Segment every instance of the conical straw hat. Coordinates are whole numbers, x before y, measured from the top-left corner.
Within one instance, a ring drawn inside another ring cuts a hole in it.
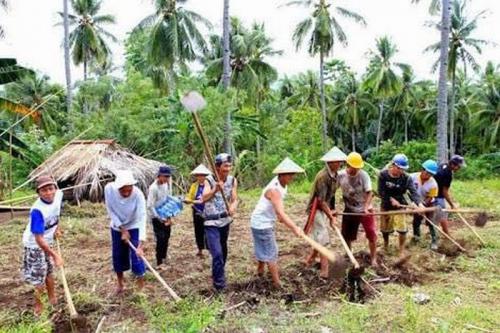
[[[193,171],[192,169],[191,175],[210,175],[211,173],[211,172],[207,167],[202,164],[199,164]]]
[[[295,173],[301,173],[305,172],[304,170],[289,158],[287,157],[273,170],[273,174]]]
[[[321,160],[326,162],[341,161],[346,161],[347,156],[346,155],[346,154],[342,152],[339,148],[335,147],[334,147],[324,155],[321,159]]]

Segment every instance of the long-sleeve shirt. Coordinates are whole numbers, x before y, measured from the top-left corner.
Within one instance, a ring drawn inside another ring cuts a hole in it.
[[[115,186],[114,183],[108,183],[105,188],[105,202],[110,220],[110,227],[119,232],[121,227],[127,230],[139,228],[139,238],[142,242],[146,240],[146,221],[147,217],[146,210],[146,205],[144,196],[140,189],[134,186],[131,195],[126,198],[122,197],[119,191]]]
[[[412,202],[418,205],[421,201],[420,197],[415,187],[411,178],[408,174],[404,173],[400,177],[396,178],[390,176],[389,171],[386,169],[381,172],[379,176],[378,183],[378,194],[380,195],[382,202],[382,209],[387,210],[396,210],[399,208],[392,206],[390,199],[392,197],[400,203],[406,205],[407,202],[404,196],[405,192],[409,192],[409,196]]]
[[[147,200],[147,206],[148,214],[150,218],[160,218],[155,209],[159,204],[167,198],[172,192],[170,183],[165,183],[160,185],[156,179],[150,186],[149,188]]]

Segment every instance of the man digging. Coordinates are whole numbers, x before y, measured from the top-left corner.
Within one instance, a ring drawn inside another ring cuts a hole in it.
[[[378,193],[381,198],[381,210],[388,212],[402,209],[402,205],[408,205],[404,195],[408,191],[411,200],[415,206],[418,205],[423,207],[421,203],[420,198],[415,188],[411,177],[404,172],[409,168],[408,158],[403,154],[396,154],[393,158],[388,168],[381,171],[378,180]],[[399,256],[402,261],[405,257],[405,250],[406,236],[408,229],[406,224],[405,215],[401,214],[385,215],[381,216],[381,222],[380,227],[384,240],[384,250],[388,252],[389,242],[389,235],[396,231],[399,237]]]
[[[48,176],[39,176],[36,181],[36,190],[39,197],[32,206],[30,212],[30,221],[27,225],[23,234],[23,244],[24,248],[23,265],[23,272],[24,280],[34,286],[35,290],[34,295],[35,298],[34,309],[35,316],[39,316],[43,310],[43,304],[41,299],[44,288],[46,288],[50,305],[56,305],[57,299],[55,292],[55,282],[53,274],[54,266],[59,267],[63,265],[63,260],[56,251],[52,249],[54,238],[59,238],[60,234],[59,219],[63,196],[63,192],[56,189],[56,183],[52,177]]]
[[[350,249],[351,243],[357,239],[359,225],[362,224],[368,242],[372,267],[377,265],[376,252],[376,244],[377,238],[375,220],[372,214],[372,199],[373,197],[371,180],[367,172],[363,170],[364,162],[361,155],[355,152],[351,152],[346,159],[346,169],[339,172],[338,177],[338,182],[339,186],[342,190],[344,205],[345,205],[344,212],[349,213],[362,213],[367,214],[362,216],[354,216],[344,215],[342,218],[342,235]]]
[[[115,181],[110,183],[105,186],[105,202],[110,220],[110,224],[112,243],[112,255],[113,267],[117,277],[117,285],[116,294],[118,295],[124,291],[124,272],[131,268],[134,275],[136,276],[138,289],[142,290],[144,283],[145,267],[144,263],[140,257],[144,255],[143,248],[143,244],[146,239],[146,205],[144,195],[138,187],[134,186],[137,182],[129,170],[122,170],[117,173]],[[137,253],[128,246],[128,240],[137,248]]]
[[[438,164],[433,160],[426,160],[422,165],[422,171],[411,175],[412,180],[417,191],[425,207],[433,207],[435,204],[435,199],[438,193],[438,187],[437,183],[433,177],[436,173],[438,169]],[[417,244],[420,240],[420,226],[424,217],[418,213],[413,216],[413,242]],[[436,251],[438,248],[436,231],[432,225],[427,222],[431,236],[431,242],[430,249]],[[433,222],[434,220],[434,212],[428,212],[424,215]]]
[[[333,147],[330,151],[325,154],[321,159],[326,165],[315,177],[314,183],[307,210],[310,213],[316,199],[318,209],[314,217],[312,233],[312,238],[321,245],[326,246],[330,243],[330,239],[327,222],[332,226],[336,222],[336,218],[334,214],[335,208],[335,194],[337,187],[337,173],[340,168],[342,163],[346,160],[346,156],[338,147]],[[324,256],[320,254],[320,277],[325,279],[329,277],[329,266],[328,259]],[[319,252],[313,249],[306,261],[306,267],[313,264]]]
[[[212,175],[208,176],[205,182],[203,191],[202,200],[205,204],[204,209],[204,222],[206,239],[209,251],[212,257],[212,274],[213,286],[217,292],[223,291],[226,286],[225,273],[225,265],[227,261],[228,250],[227,245],[229,234],[231,220],[231,216],[236,212],[238,202],[237,193],[237,179],[230,174],[232,167],[232,156],[226,153],[220,153],[215,158],[215,165],[217,178]],[[221,191],[223,191],[225,198],[228,200],[229,210],[226,206]],[[217,183],[216,179],[220,180]]]
[[[278,176],[273,178],[269,184],[265,187],[251,216],[251,228],[254,246],[254,254],[258,263],[257,268],[258,276],[263,276],[266,263],[271,276],[274,288],[281,288],[278,263],[278,247],[276,241],[276,233],[275,228],[276,220],[278,220],[287,226],[295,235],[299,236],[303,233],[302,229],[293,223],[289,216],[285,213],[284,204],[284,199],[287,193],[287,186],[293,179],[297,173],[302,173],[305,171],[287,157],[272,172]]]

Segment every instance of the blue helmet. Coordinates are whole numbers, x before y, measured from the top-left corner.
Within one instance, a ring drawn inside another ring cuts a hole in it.
[[[429,159],[422,163],[422,166],[424,170],[433,175],[434,175],[437,173],[438,169],[438,165],[436,161]]]
[[[392,163],[401,169],[406,170],[409,168],[409,164],[408,159],[405,154],[397,154],[393,157],[392,162]]]

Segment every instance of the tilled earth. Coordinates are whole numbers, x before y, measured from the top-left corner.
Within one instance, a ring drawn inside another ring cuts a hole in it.
[[[64,234],[61,243],[68,281],[78,313],[84,318],[79,322],[71,322],[65,307],[62,285],[57,287],[59,304],[51,310],[49,319],[55,332],[67,332],[73,330],[83,332],[94,332],[101,318],[105,315],[104,330],[109,331],[127,321],[144,324],[144,331],[148,331],[146,315],[129,304],[136,299],[132,277],[128,277],[128,289],[123,296],[114,296],[115,277],[112,271],[108,222],[103,205],[86,203],[81,207],[66,207],[62,222]],[[229,243],[229,256],[226,268],[227,272],[228,287],[223,297],[225,307],[242,314],[251,313],[263,302],[279,301],[286,304],[315,303],[326,301],[339,301],[346,290],[346,275],[352,267],[333,232],[331,249],[337,254],[337,261],[330,264],[330,279],[320,279],[318,265],[308,268],[303,265],[310,248],[279,224],[277,230],[277,239],[279,246],[280,269],[283,287],[280,291],[273,288],[269,277],[258,278],[252,255],[253,250],[249,224],[249,218],[254,202],[246,199],[240,206],[239,213],[231,227]],[[442,241],[438,252],[432,252],[427,248],[429,240],[425,238],[420,245],[409,245],[410,256],[406,262],[397,263],[396,237],[392,237],[389,253],[380,252],[378,268],[368,267],[369,257],[362,227],[354,247],[355,256],[365,269],[360,284],[364,295],[355,301],[365,302],[379,293],[379,285],[386,283],[396,283],[408,286],[430,283],[434,272],[447,272],[454,269],[454,258],[462,254],[450,242]],[[194,296],[204,299],[208,302],[215,297],[211,285],[210,255],[206,252],[203,258],[197,257],[191,216],[189,207],[175,221],[170,242],[168,257],[168,268],[160,273],[167,282],[181,297]],[[12,315],[0,319],[0,323],[14,323],[31,311],[32,289],[21,280],[20,273],[22,254],[21,236],[27,219],[18,217],[0,224],[1,232],[12,236],[5,239],[0,249],[0,306]],[[150,274],[143,295],[153,301],[170,301],[169,295]],[[294,221],[305,221],[305,205],[294,203],[288,211]],[[154,263],[154,237],[150,233],[146,256]],[[472,255],[476,245],[457,240],[468,249],[468,255]],[[424,235],[428,231],[423,225]]]

